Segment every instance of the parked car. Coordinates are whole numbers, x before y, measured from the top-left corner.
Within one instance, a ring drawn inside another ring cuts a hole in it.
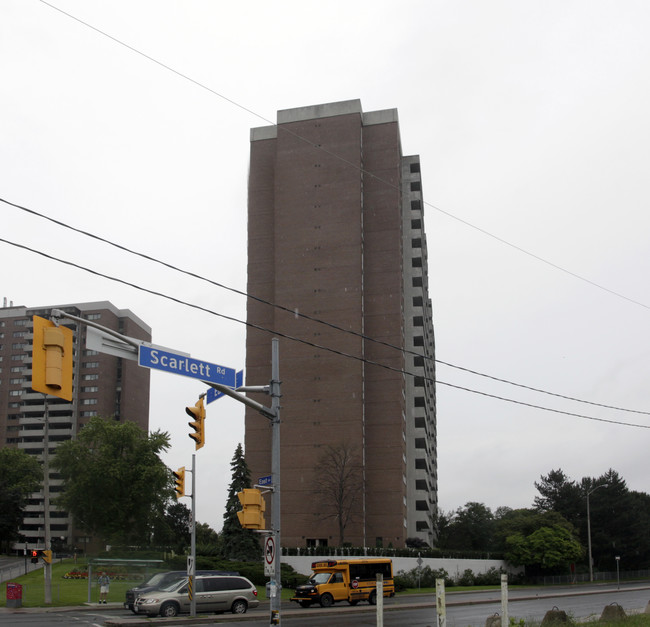
[[[194,595],[197,613],[220,612],[230,611],[235,614],[244,614],[249,607],[253,608],[259,605],[256,588],[246,577],[227,575],[201,575],[194,578]],[[150,617],[160,615],[166,617],[173,617],[181,613],[188,613],[191,607],[188,592],[188,580],[185,576],[181,581],[171,584],[165,588],[151,591],[136,598],[134,610],[135,614],[145,614]]]
[[[165,588],[187,577],[187,571],[168,571],[156,573],[140,585],[134,588],[127,590],[124,605],[125,608],[135,612],[134,605],[138,596],[158,589]],[[195,575],[239,575],[238,572],[219,571],[207,570],[198,570]]]

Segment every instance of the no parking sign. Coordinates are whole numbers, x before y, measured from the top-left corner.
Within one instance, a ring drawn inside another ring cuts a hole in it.
[[[275,574],[275,563],[276,555],[275,538],[272,536],[267,536],[265,540],[264,557],[264,574],[267,576],[271,576]]]

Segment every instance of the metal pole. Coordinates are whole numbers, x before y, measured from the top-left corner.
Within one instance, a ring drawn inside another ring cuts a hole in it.
[[[190,609],[192,618],[196,616],[196,598],[195,583],[196,543],[196,483],[195,458],[195,454],[192,454],[192,483],[191,506],[191,572],[188,573],[190,587],[192,591],[192,595],[190,603]]]
[[[280,625],[281,593],[281,510],[280,451],[280,401],[281,395],[279,373],[279,338],[272,338],[272,374],[270,386],[272,417],[272,458],[271,463],[273,492],[271,497],[272,505],[271,529],[274,540],[276,556],[274,574],[270,582],[271,597],[270,606],[270,625]]]
[[[501,574],[501,609],[502,611],[501,624],[505,626],[509,625],[508,604],[508,574]]]
[[[589,581],[594,581],[594,571],[593,560],[591,556],[591,518],[589,512],[589,496],[592,492],[587,492],[587,544],[589,555]]]
[[[44,443],[43,458],[43,482],[44,504],[44,550],[51,550],[50,531],[50,512],[49,483],[49,420],[47,395],[44,393],[44,435],[43,439]],[[47,605],[52,603],[51,580],[51,565],[46,562],[44,565],[44,603]]]

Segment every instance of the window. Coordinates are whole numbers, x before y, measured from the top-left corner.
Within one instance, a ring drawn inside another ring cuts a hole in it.
[[[20,343],[13,343],[12,345],[12,349],[21,349],[23,348],[23,344],[22,342]]]
[[[423,336],[416,336],[413,338],[414,346],[424,346]]]
[[[9,396],[21,396],[22,392],[21,390],[10,390],[9,392]]]
[[[12,337],[23,337],[26,335],[26,331],[15,331],[14,333],[13,331]]]
[[[99,354],[99,351],[93,350],[84,350],[83,353],[84,356],[94,356]]]
[[[414,359],[414,366],[417,367],[423,367],[424,365],[424,357],[420,356],[415,356]]]
[[[86,374],[81,378],[85,381],[88,381],[100,379],[98,374]]]
[[[412,183],[411,181],[410,187],[411,191],[421,191],[421,182],[419,181],[413,181]]]
[[[415,230],[421,229],[421,219],[415,219],[411,220],[411,228]]]
[[[412,286],[415,287],[422,287],[423,285],[423,280],[421,276],[417,276],[412,278]]]
[[[13,354],[11,357],[12,360],[17,361],[19,360],[22,361],[26,359],[27,359],[28,355],[24,354]]]
[[[415,296],[417,297],[413,297],[413,306],[416,307],[422,307],[423,305],[423,300],[422,296]]]
[[[83,411],[79,413],[81,413],[81,417],[89,417],[96,416],[98,412],[94,411]]]
[[[421,238],[413,238],[411,243],[413,248],[421,248],[422,244],[422,242]]]
[[[28,322],[28,320],[26,319],[18,319],[20,320],[15,320],[14,323],[15,326],[26,326]]]
[[[95,368],[99,367],[99,362],[83,362],[82,366],[85,368]]]
[[[81,402],[82,405],[93,405],[97,404],[97,399],[82,399]]]
[[[18,366],[16,367],[11,367],[11,372],[14,373],[21,372],[23,371],[23,367]]]
[[[98,392],[98,386],[86,386],[81,388],[81,391],[86,393],[97,392]]]
[[[99,313],[91,313],[86,316],[86,319],[91,320],[96,320],[101,318],[101,314]]]
[[[421,211],[421,201],[419,200],[414,200],[412,201],[411,202],[411,210],[414,211]]]
[[[10,380],[10,384],[21,384],[23,380],[23,378],[21,377],[19,378],[11,378]]]
[[[416,257],[412,258],[412,267],[415,268],[421,268],[422,266],[422,258],[420,257]]]
[[[420,171],[420,164],[419,162],[415,162],[410,164],[410,172],[413,173],[419,173]]]

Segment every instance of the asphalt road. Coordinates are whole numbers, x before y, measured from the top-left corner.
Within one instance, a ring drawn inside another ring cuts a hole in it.
[[[605,606],[615,602],[621,605],[628,614],[644,610],[650,601],[650,584],[634,583],[619,586],[602,584],[587,586],[518,589],[509,591],[508,616],[517,619],[533,619],[539,623],[546,612],[555,606],[577,619],[600,616]],[[38,608],[12,611],[3,608],[0,612],[0,627],[53,627],[66,625],[127,627],[136,625],[175,624],[197,624],[224,627],[246,626],[256,627],[269,626],[268,602],[261,607],[242,616],[224,615],[193,620],[187,616],[174,619],[139,619],[129,612],[115,606],[49,611]],[[354,607],[343,604],[325,609],[318,606],[304,609],[285,602],[282,609],[282,625],[293,627],[312,626],[362,627],[377,625],[376,608],[364,604]],[[457,593],[447,590],[447,627],[484,627],[487,617],[501,612],[500,591]],[[408,595],[385,600],[384,627],[435,627],[437,623],[435,599],[432,595]]]

